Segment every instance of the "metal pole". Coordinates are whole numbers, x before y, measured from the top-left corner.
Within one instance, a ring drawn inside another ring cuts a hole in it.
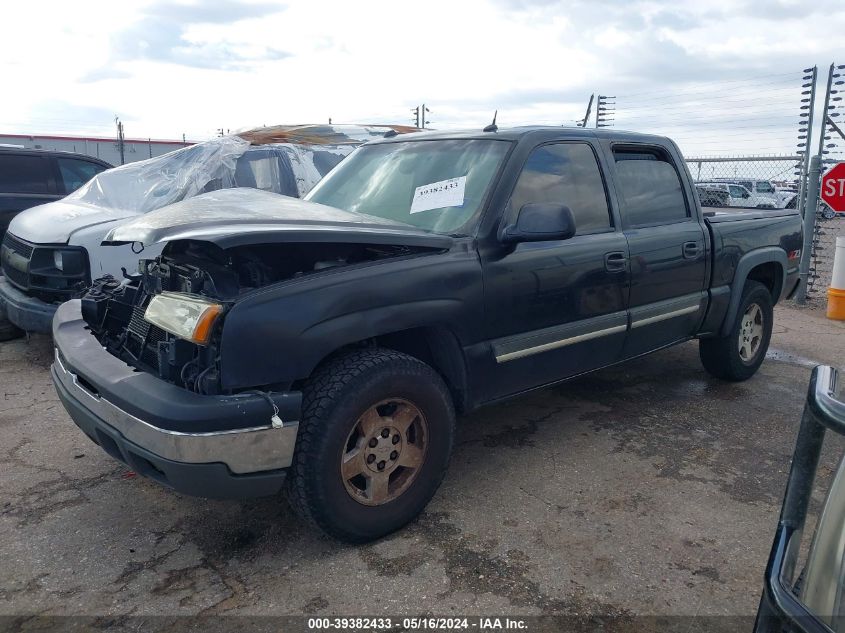
[[[807,288],[809,277],[816,211],[818,204],[821,164],[821,155],[813,155],[810,160],[808,176],[807,195],[804,211],[803,226],[803,244],[799,271],[800,275],[798,288],[796,296],[796,302],[802,305],[806,302]]]
[[[824,146],[824,138],[827,132],[827,128],[828,110],[830,102],[832,83],[835,67],[832,62],[829,69],[824,105],[822,112],[821,127],[821,131],[819,139],[818,154],[821,158],[823,154]]]
[[[810,94],[808,104],[809,104],[806,132],[806,141],[804,145],[804,153],[800,178],[797,209],[802,216],[804,212],[805,196],[807,189],[806,183],[808,175],[809,163],[811,153],[810,149],[812,137],[815,103],[817,72],[817,67],[813,66],[811,73],[811,81]]]

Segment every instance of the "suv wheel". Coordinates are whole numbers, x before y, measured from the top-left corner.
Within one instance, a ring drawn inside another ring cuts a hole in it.
[[[763,284],[750,280],[746,280],[734,325],[730,333],[724,337],[700,339],[699,344],[700,358],[705,369],[716,377],[731,381],[743,381],[754,375],[764,359],[770,342],[773,323],[773,307],[771,294]]]
[[[296,449],[287,484],[288,495],[293,505],[304,518],[335,538],[350,542],[365,542],[393,532],[417,516],[436,492],[448,466],[454,434],[454,412],[449,392],[441,377],[428,365],[406,354],[386,349],[359,350],[339,357],[318,369],[303,389],[303,413],[298,432]]]

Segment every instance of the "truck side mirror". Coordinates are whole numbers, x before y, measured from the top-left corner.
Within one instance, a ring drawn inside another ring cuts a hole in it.
[[[565,240],[574,236],[576,232],[574,217],[569,207],[562,205],[539,203],[528,203],[521,207],[514,223],[504,227],[500,233],[500,241],[507,243]]]

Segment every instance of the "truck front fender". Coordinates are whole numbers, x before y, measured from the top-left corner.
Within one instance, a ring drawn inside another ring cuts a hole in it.
[[[445,327],[454,334],[463,346],[476,342],[483,337],[483,296],[479,261],[470,250],[456,250],[451,252],[333,270],[269,287],[237,302],[224,319],[221,346],[221,381],[225,389],[247,388],[277,383],[288,383],[307,378],[319,363],[334,352],[355,343],[408,330]]]

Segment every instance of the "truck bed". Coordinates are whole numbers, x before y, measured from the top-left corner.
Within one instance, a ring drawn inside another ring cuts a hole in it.
[[[796,210],[788,209],[777,209],[771,210],[748,208],[713,208],[703,207],[704,219],[711,234],[713,250],[711,281],[711,291],[725,291],[735,277],[740,258],[751,251],[776,251],[786,255],[786,277],[797,275],[800,252],[802,245],[802,219]],[[787,292],[791,292],[792,288],[783,288]]]

